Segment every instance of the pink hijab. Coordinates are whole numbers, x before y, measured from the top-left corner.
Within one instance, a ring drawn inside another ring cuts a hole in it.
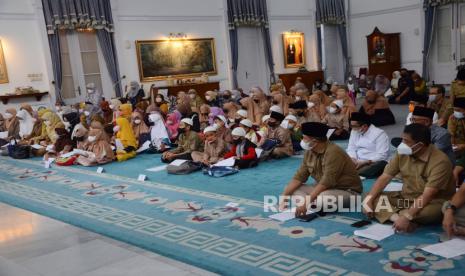
[[[167,131],[168,129],[169,135],[171,140],[176,139],[176,138],[178,134],[178,129],[182,116],[180,112],[176,110],[176,111],[173,112],[167,115],[166,125]]]

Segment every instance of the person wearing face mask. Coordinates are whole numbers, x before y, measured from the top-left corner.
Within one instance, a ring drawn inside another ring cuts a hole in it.
[[[407,69],[404,68],[400,70],[401,74],[401,77],[398,82],[398,89],[397,93],[389,97],[389,104],[406,104],[410,102],[411,97],[415,92],[414,83]]]
[[[132,105],[130,104],[123,104],[119,106],[119,110],[117,113],[117,118],[120,117],[124,118],[129,121],[131,120],[131,116],[133,111]]]
[[[86,95],[85,102],[89,102],[93,104],[92,105],[99,107],[102,100],[102,95],[103,95],[102,91],[99,90],[94,83],[88,83],[86,86]]]
[[[200,106],[200,112],[199,117],[200,129],[203,131],[206,127],[210,125],[209,119],[209,115],[211,112],[210,106],[206,104],[204,104]]]
[[[177,140],[177,148],[167,151],[162,154],[161,161],[165,163],[169,163],[174,160],[177,159],[192,160],[191,153],[195,151],[203,152],[203,143],[200,138],[197,132],[193,131],[192,128],[194,124],[192,120],[193,119],[185,118],[180,121],[178,132],[180,133]]]
[[[58,136],[55,131],[56,129],[61,128],[65,128],[65,127],[60,118],[55,113],[51,112],[46,112],[41,118],[46,126],[45,130],[46,132],[46,136],[44,140],[40,141],[40,145],[44,146],[45,147],[50,144],[54,144],[58,138]]]
[[[134,134],[139,146],[142,146],[146,141],[150,141],[150,130],[144,120],[144,116],[141,112],[137,111],[134,111],[131,118],[131,126]]]
[[[260,158],[262,159],[273,158],[277,159],[289,157],[294,154],[291,138],[290,131],[282,127],[281,124],[285,118],[283,114],[272,111],[267,123],[268,127],[266,135],[262,137],[259,143],[259,147],[264,150]]]
[[[347,87],[343,86],[338,86],[338,87],[335,94],[336,94],[336,99],[338,100],[342,100],[343,102],[343,106],[341,111],[345,116],[350,117],[351,113],[356,111],[356,108],[354,102],[348,93]]]
[[[70,133],[64,128],[56,128],[55,131],[58,137],[55,143],[54,144],[50,144],[47,148],[47,152],[44,156],[44,160],[46,161],[50,158],[58,158],[63,154],[71,152],[75,146],[75,143],[71,140]]]
[[[138,143],[130,124],[128,120],[122,117],[116,118],[116,124],[113,130],[115,134],[116,155],[116,159],[120,162],[125,161],[132,158],[136,156],[136,150],[138,147]]]
[[[214,91],[208,91],[205,93],[205,97],[206,103],[207,104],[212,107],[220,107],[220,104],[218,98],[218,92]]]
[[[299,87],[296,91],[296,95],[294,99],[296,101],[294,102],[302,101],[306,101],[308,100],[309,92],[307,88],[305,87]]]
[[[248,118],[250,120],[256,125],[259,125],[263,116],[269,113],[270,105],[263,91],[259,87],[255,87],[251,89],[249,97],[243,98],[240,102],[243,107],[247,110]]]
[[[189,89],[188,94],[187,94],[190,99],[190,103],[192,111],[195,112],[199,113],[200,109],[200,108],[204,103],[204,102],[195,89]]]
[[[402,142],[397,148],[397,154],[390,160],[383,173],[377,180],[365,198],[364,213],[371,218],[375,218],[381,223],[391,221],[396,231],[403,232],[413,232],[418,224],[427,225],[440,223],[442,219],[441,208],[445,201],[449,200],[455,192],[455,185],[452,173],[452,164],[444,153],[431,144],[431,133],[428,127],[415,123],[405,127],[402,136]],[[392,192],[382,192],[392,179],[400,173],[403,183],[402,191]],[[376,209],[379,204],[383,204],[383,208]]]
[[[465,98],[465,69],[461,68],[457,73],[456,78],[451,84],[450,93],[450,99],[452,103],[457,98]]]
[[[232,141],[231,129],[229,129],[229,126],[228,121],[224,115],[219,115],[214,118],[214,122],[213,126],[216,127],[216,133],[217,137],[225,142],[225,143],[230,144]]]
[[[168,104],[165,99],[163,95],[161,94],[157,94],[155,98],[155,105],[159,108],[162,113],[162,114],[166,116],[168,113],[169,108]]]
[[[16,139],[20,139],[20,121],[17,117],[17,111],[13,108],[8,108],[4,114],[5,124],[5,126],[8,132],[7,136],[7,140]]]
[[[232,101],[232,94],[230,90],[226,90],[221,93],[221,97],[219,99],[219,106],[224,106],[224,104]]]
[[[284,94],[280,91],[272,91],[271,95],[272,99],[272,104],[275,106],[279,106],[281,109],[283,114],[287,115],[288,113],[289,115],[289,105],[291,101],[291,98]]]
[[[113,120],[111,121],[115,121],[118,116],[119,110],[119,108],[122,104],[120,100],[118,99],[112,99],[110,100],[110,104],[109,106],[113,113]]]
[[[258,162],[257,156],[255,151],[256,145],[250,141],[246,137],[246,132],[242,127],[238,127],[232,130],[233,139],[232,146],[230,150],[224,155],[224,159],[226,159],[234,157],[235,161],[234,166],[240,169],[244,169],[253,167],[257,166]]]
[[[465,152],[465,98],[456,98],[453,104],[453,113],[450,117],[447,124],[449,133],[451,134],[451,140],[454,147],[454,151],[455,151],[461,154]]]
[[[412,115],[413,112],[416,107],[426,107],[427,105],[428,97],[425,96],[425,95],[413,94],[411,100],[409,104],[409,113],[407,116],[406,121],[406,125],[410,124],[411,123]],[[433,124],[436,124],[438,120],[439,115],[435,112],[434,111]]]
[[[203,132],[205,140],[204,146],[203,148],[203,152],[198,151],[194,151],[191,153],[192,161],[199,162],[206,166],[209,166],[218,162],[224,155],[227,151],[227,145],[224,140],[219,137],[217,133],[217,128],[214,126],[208,126]]]
[[[232,101],[230,101],[223,104],[223,111],[225,115],[229,122],[230,123],[235,123],[235,119],[236,113],[239,109],[240,107],[239,105]]]
[[[428,104],[427,106],[432,109],[437,113],[439,118],[436,124],[442,127],[447,127],[447,122],[449,118],[453,113],[453,109],[451,100],[446,98],[445,95],[446,90],[445,90],[444,86],[440,85],[432,85],[429,90]]]
[[[395,94],[397,94],[398,88],[398,84],[400,77],[401,79],[400,71],[395,71],[392,73],[391,86],[392,92]]]
[[[372,124],[378,127],[387,125],[391,125],[396,123],[394,115],[390,109],[389,104],[387,100],[384,96],[379,94],[372,90],[368,90],[360,108],[359,112],[364,114],[368,116]]]
[[[246,133],[245,138],[247,139],[255,145],[257,145],[261,137],[260,137],[254,129],[251,121],[247,119],[242,119],[244,120],[241,120],[238,126],[244,129]],[[236,127],[232,128],[235,129]]]
[[[314,94],[309,97],[309,101],[307,103],[307,110],[308,108],[307,115],[308,113],[307,118],[308,122],[322,122],[322,121],[325,116],[327,112],[326,106],[321,102],[320,97],[320,96],[316,94],[316,92],[314,92]]]
[[[101,123],[97,122],[92,122],[88,135],[84,154],[82,154],[77,158],[76,163],[83,166],[93,166],[105,164],[113,161],[115,158],[113,151],[104,131]]]
[[[85,150],[86,144],[87,143],[88,129],[84,127],[81,123],[80,123],[75,126],[71,135],[71,139],[76,146],[74,147],[81,150]]]
[[[170,141],[174,143],[177,139],[179,135],[178,131],[182,116],[178,111],[174,111],[174,112],[167,115],[167,117],[165,125],[168,131]]]
[[[334,128],[335,130],[331,136],[329,140],[344,140],[348,139],[350,135],[349,132],[349,124],[348,117],[344,114],[342,112],[343,103],[342,100],[336,100],[331,103],[327,110],[328,111],[321,123],[327,124],[330,128]]]
[[[25,139],[25,138],[30,136],[32,132],[34,127],[35,121],[31,115],[25,110],[24,109],[20,109],[17,114],[17,118],[19,119],[20,125],[20,131],[19,136],[20,134],[21,139]]]
[[[289,115],[285,117],[285,119],[281,125],[283,128],[287,128],[290,132],[293,149],[295,153],[301,152],[303,150],[301,146],[300,147],[300,143],[302,139],[302,133],[300,128],[301,124],[298,122],[299,120],[296,116],[292,115]]]
[[[126,99],[134,106],[145,97],[145,93],[143,89],[143,87],[142,89],[137,81],[131,81],[129,85],[128,90],[125,96]]]
[[[299,101],[297,101],[292,104],[289,105],[289,107],[292,111],[291,115],[295,116],[297,119],[297,124],[300,125],[305,122],[309,121],[308,106],[308,105],[307,101],[301,100]]]
[[[342,199],[342,203],[345,207],[352,197],[359,196],[362,192],[362,184],[354,164],[351,159],[343,149],[327,140],[328,126],[321,123],[313,122],[302,123],[302,130],[303,138],[301,142],[301,146],[305,151],[303,160],[299,168],[282,193],[283,196],[294,196],[305,197],[304,203],[297,207],[296,212],[296,217],[305,215],[310,205],[312,205],[316,202],[319,206],[323,201],[336,199],[337,202]],[[287,209],[289,202],[283,201],[280,204],[280,210]],[[315,180],[315,184],[311,185],[305,184],[310,176]]]
[[[351,158],[355,165],[359,175],[368,178],[374,178],[381,175],[388,161],[390,149],[389,142],[389,138],[385,131],[371,124],[368,116],[362,113],[355,112],[351,114],[350,122],[352,130],[350,135],[347,153]]]

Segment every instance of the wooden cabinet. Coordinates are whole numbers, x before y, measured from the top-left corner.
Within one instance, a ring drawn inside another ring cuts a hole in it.
[[[376,75],[380,74],[390,78],[392,77],[392,72],[400,69],[401,63],[400,40],[400,33],[382,33],[376,26],[374,30],[370,35],[367,36],[368,64],[369,68],[367,74],[376,76]]]
[[[279,79],[281,79],[283,83],[286,88],[286,91],[289,91],[290,87],[293,86],[297,77],[301,77],[303,82],[310,91],[311,91],[312,87],[316,80],[320,80],[323,81],[324,79],[324,75],[323,71],[312,71],[310,72],[300,72],[296,73],[280,74],[278,75]]]
[[[199,95],[203,98],[204,98],[205,93],[208,91],[215,91],[213,90],[219,91],[220,87],[220,86],[219,82],[209,82],[207,83],[202,83],[184,84],[171,86],[157,87],[152,87],[151,92],[152,98],[154,94],[155,95],[159,88],[160,89],[167,89],[168,91],[168,95],[178,96],[177,95],[178,92],[183,91],[187,93],[189,89],[195,89]]]

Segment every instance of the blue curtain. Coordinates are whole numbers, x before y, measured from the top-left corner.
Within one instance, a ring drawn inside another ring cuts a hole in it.
[[[319,45],[319,50],[321,50],[321,25],[336,25],[338,29],[338,33],[340,38],[341,43],[341,47],[344,60],[344,77],[347,78],[350,73],[350,62],[348,52],[348,46],[346,28],[345,26],[346,22],[345,7],[344,0],[316,0],[316,17],[318,41]]]
[[[264,44],[264,49],[265,55],[270,71],[270,79],[272,83],[275,82],[274,66],[271,42],[269,30],[266,0],[227,0],[227,8],[230,43],[232,64],[231,68],[232,72],[233,86],[235,90],[238,86],[237,76],[238,56],[238,39],[237,28],[241,26],[253,26],[261,28]]]
[[[58,30],[68,30],[91,29],[96,30],[97,35],[112,82],[117,84],[114,86],[116,96],[120,97],[122,95],[119,80],[119,68],[116,53],[116,49],[113,36],[114,31],[110,0],[42,0],[43,9],[48,36],[52,60],[55,82],[56,100],[61,102],[63,101],[61,92],[62,84],[62,76],[61,53]]]
[[[318,54],[317,59],[318,57],[318,68],[321,69],[322,67],[322,61],[323,57],[322,48],[322,41],[321,26],[317,26],[317,42]]]
[[[437,2],[429,0],[424,0],[424,12],[425,24],[423,49],[422,56],[423,56],[422,63],[422,75],[425,80],[429,80],[429,65],[428,67],[429,60],[429,56],[432,45],[434,35],[434,31],[436,20],[436,10],[437,6],[441,4]]]

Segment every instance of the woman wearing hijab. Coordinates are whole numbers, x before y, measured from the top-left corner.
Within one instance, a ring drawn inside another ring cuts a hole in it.
[[[338,100],[334,100],[328,108],[328,112],[322,121],[322,123],[327,124],[328,128],[336,129],[333,133],[330,138],[330,140],[343,140],[348,139],[350,135],[349,130],[349,118],[342,112],[343,106],[343,101],[339,99]]]
[[[125,120],[131,121],[131,117],[132,115],[133,109],[131,104],[127,103],[128,104],[123,104],[119,106],[119,111],[117,115],[117,117],[121,117],[127,119]]]
[[[212,107],[220,107],[220,104],[218,98],[218,93],[215,91],[207,91],[205,94],[205,96],[206,104],[210,105]]]
[[[25,110],[24,109],[20,109],[16,115],[19,120],[20,124],[20,130],[19,134],[21,138],[22,139],[23,139],[30,136],[33,130],[35,122],[33,117]]]
[[[230,101],[223,104],[223,111],[225,115],[230,123],[234,123],[235,122],[236,112],[241,108],[234,102]]]
[[[240,102],[243,107],[247,110],[248,114],[248,119],[252,121],[256,125],[260,125],[261,119],[264,115],[268,114],[270,106],[263,91],[260,88],[257,87],[253,88],[252,87],[249,97],[243,98]]]
[[[86,95],[85,102],[88,102],[97,107],[99,107],[101,102],[103,98],[103,93],[96,87],[95,83],[88,83],[86,86],[87,92],[86,90]]]
[[[272,99],[273,106],[274,105],[279,106],[281,109],[284,115],[287,115],[289,112],[289,108],[290,98],[285,95],[280,91],[274,91],[271,93]]]
[[[72,151],[75,146],[75,144],[71,139],[69,132],[64,128],[56,128],[55,131],[58,137],[55,143],[48,146],[46,150],[47,152],[44,156],[44,160],[47,160],[46,161],[50,158],[59,158],[61,155]]]
[[[183,119],[184,118],[188,118],[192,120],[194,125],[193,124],[192,130],[196,132],[200,132],[200,127],[199,116],[197,112],[193,112],[190,105],[190,98],[185,93],[180,96],[180,100],[176,108],[181,114]]]
[[[134,106],[145,97],[145,93],[143,89],[142,89],[137,81],[131,81],[129,87],[129,89],[126,95],[126,99]]]
[[[8,140],[13,139],[20,139],[20,122],[16,115],[17,115],[17,111],[13,108],[8,108],[4,114],[5,124],[5,126],[8,132]]]
[[[167,128],[170,140],[170,141],[174,142],[177,140],[178,134],[178,130],[182,117],[180,112],[176,111],[175,111],[172,113],[168,114],[166,122],[166,128]]]
[[[142,146],[146,141],[150,141],[150,130],[144,120],[144,116],[139,110],[135,110],[132,115],[131,122],[132,129],[136,139],[138,142],[139,146]]]
[[[92,122],[88,135],[85,147],[85,153],[80,155],[75,162],[83,166],[92,166],[104,164],[112,162],[115,157],[102,126],[102,124],[98,122]]]
[[[392,74],[391,87],[393,94],[397,94],[398,86],[399,78],[400,80],[401,76],[400,71],[394,71]]]
[[[112,122],[114,122],[118,116],[119,108],[122,104],[120,100],[118,99],[112,99],[110,100],[110,104],[109,106],[112,111],[112,118],[113,116]]]
[[[128,120],[122,117],[116,118],[116,125],[114,128],[114,132],[116,135],[115,143],[117,148],[116,151],[116,157],[119,162],[127,160],[132,158],[136,156],[136,150],[138,146],[137,141],[135,137],[132,129]]]
[[[188,94],[188,95],[190,99],[190,103],[192,111],[195,112],[199,113],[200,109],[200,108],[204,103],[204,102],[195,89],[189,89]]]
[[[380,95],[384,95],[385,92],[390,88],[390,84],[389,79],[384,76],[385,75],[378,75],[376,76],[375,81],[375,91]]]
[[[314,94],[309,97],[309,100],[307,104],[308,110],[308,114],[307,118],[308,122],[321,122],[325,116],[326,114],[326,106],[323,104],[321,104],[320,98],[318,95]]]
[[[214,123],[215,118],[220,115],[223,115],[224,117],[224,112],[221,108],[217,107],[212,107],[211,106],[209,116],[208,114],[209,125],[213,125]]]
[[[148,118],[150,129],[150,133],[151,148],[155,151],[151,151],[151,153],[162,153],[170,148],[171,148],[171,142],[169,137],[168,132],[164,124],[162,116],[159,112],[154,111],[148,114]]]
[[[72,141],[76,144],[76,148],[82,150],[84,150],[86,145],[88,133],[88,129],[84,127],[81,123],[78,123],[74,128],[71,137]]]
[[[157,94],[155,98],[155,104],[159,109],[161,113],[165,116],[168,114],[169,110],[168,102],[166,101],[164,96],[162,95],[164,94]]]
[[[56,142],[58,138],[58,136],[55,130],[59,128],[65,128],[65,127],[58,115],[52,112],[46,112],[41,118],[45,124],[46,138],[40,142],[41,145],[46,147],[47,146]]]

